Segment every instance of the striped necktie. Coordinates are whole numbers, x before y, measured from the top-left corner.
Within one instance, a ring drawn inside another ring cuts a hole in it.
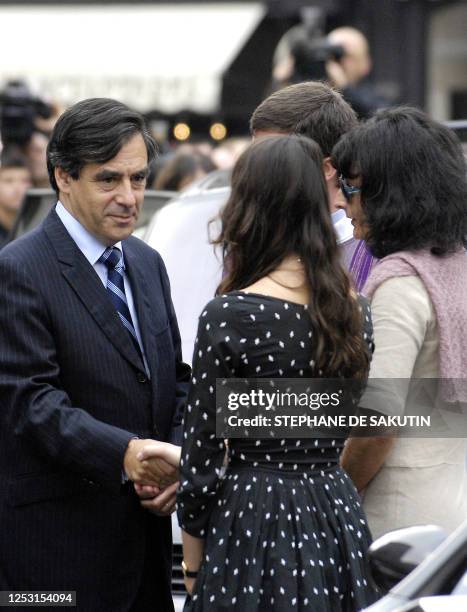
[[[123,255],[119,248],[115,247],[108,247],[100,257],[99,262],[104,263],[108,269],[108,275],[106,287],[109,296],[123,325],[130,334],[132,340],[139,355],[142,357],[142,353],[129,310],[124,287],[124,270]]]

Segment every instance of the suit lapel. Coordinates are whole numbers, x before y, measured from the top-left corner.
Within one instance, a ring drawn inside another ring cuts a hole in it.
[[[144,370],[144,365],[133,344],[128,333],[124,328],[116,312],[98,275],[68,233],[58,216],[53,210],[44,222],[44,229],[49,238],[61,264],[62,274],[107,338],[122,355],[126,359],[140,370]]]

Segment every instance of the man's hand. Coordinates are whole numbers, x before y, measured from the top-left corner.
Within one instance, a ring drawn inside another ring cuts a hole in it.
[[[140,497],[142,506],[151,512],[159,516],[170,516],[175,509],[176,505],[176,493],[179,483],[178,481],[165,488],[162,492],[160,492],[154,497],[148,498],[152,492],[149,487],[141,487],[135,483],[135,490]]]
[[[141,500],[152,499],[161,493],[162,489],[158,487],[150,485],[141,485],[134,482],[134,488],[138,496]]]
[[[150,440],[144,440],[134,439],[129,442],[124,458],[124,469],[129,479],[138,484],[156,486],[159,490],[175,482],[178,478],[178,470],[175,464],[176,454],[171,447],[178,448],[171,444]],[[169,463],[164,457],[169,457],[173,463]],[[149,452],[144,450],[150,448]]]

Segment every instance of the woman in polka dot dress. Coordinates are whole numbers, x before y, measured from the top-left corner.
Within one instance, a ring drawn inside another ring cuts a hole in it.
[[[344,439],[230,439],[226,474],[222,474],[227,444],[216,437],[216,379],[230,377],[258,378],[341,377],[366,379],[371,353],[371,319],[367,303],[352,294],[349,278],[341,265],[329,212],[320,149],[313,141],[297,136],[275,136],[256,141],[240,158],[232,174],[232,194],[222,214],[223,229],[219,241],[224,246],[227,273],[216,296],[201,313],[193,362],[193,378],[185,415],[178,498],[178,517],[182,530],[187,588],[193,592],[185,607],[191,611],[296,611],[331,612],[359,610],[374,601],[375,595],[367,581],[364,558],[371,539],[357,492],[338,462]]]

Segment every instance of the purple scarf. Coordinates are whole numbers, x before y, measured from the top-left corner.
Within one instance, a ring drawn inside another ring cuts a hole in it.
[[[403,251],[392,254],[380,260],[374,267],[364,287],[364,294],[370,298],[381,283],[390,278],[405,276],[418,276],[424,285],[434,306],[439,330],[439,357],[442,398],[448,402],[467,402],[467,253],[463,249],[455,253],[437,257],[426,250],[413,252]]]

